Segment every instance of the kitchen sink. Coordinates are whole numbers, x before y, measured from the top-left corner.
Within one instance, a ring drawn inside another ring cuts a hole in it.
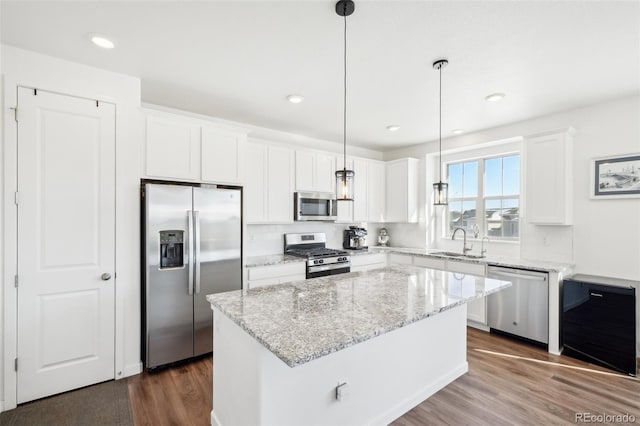
[[[441,252],[434,252],[429,254],[451,257],[460,257],[462,258],[477,259],[486,257],[484,255],[470,254],[463,254],[458,252],[454,252],[445,251]]]
[[[443,252],[434,252],[429,254],[436,255],[446,256],[453,257],[462,257],[466,256],[461,253],[457,252],[451,252],[445,251]]]

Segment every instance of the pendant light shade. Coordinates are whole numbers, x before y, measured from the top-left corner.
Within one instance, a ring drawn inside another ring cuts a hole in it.
[[[354,187],[354,179],[355,175],[354,171],[346,169],[346,146],[347,112],[347,22],[346,17],[350,15],[354,12],[355,6],[353,0],[341,0],[336,3],[335,11],[338,15],[344,17],[344,81],[343,114],[343,169],[335,171],[336,183],[336,199],[339,201],[353,201]]]
[[[442,181],[442,127],[442,69],[448,65],[448,61],[445,59],[441,59],[433,62],[433,68],[439,70],[439,124],[439,182],[433,184],[434,196],[434,205],[448,205],[448,184]]]

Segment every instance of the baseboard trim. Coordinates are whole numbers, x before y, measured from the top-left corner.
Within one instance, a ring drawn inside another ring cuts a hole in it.
[[[211,412],[211,425],[214,426],[222,426],[213,409]]]
[[[122,378],[131,376],[139,374],[142,372],[142,362],[137,362],[139,363],[132,364],[125,366],[122,376],[117,378]]]
[[[0,401],[0,413],[4,412],[4,401]]]
[[[446,374],[440,377],[437,381],[415,393],[413,395],[396,405],[369,424],[388,424],[397,419],[457,379],[468,372],[468,364],[465,360],[465,362]]]

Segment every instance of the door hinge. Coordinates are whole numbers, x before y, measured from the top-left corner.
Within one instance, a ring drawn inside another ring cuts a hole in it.
[[[99,102],[100,101],[96,100],[96,107],[99,107]]]
[[[17,190],[14,194],[14,202],[17,206],[19,203],[19,193]]]
[[[14,287],[16,287],[17,288],[19,284],[19,279],[17,273],[14,277]]]
[[[18,358],[15,358],[14,363],[14,369],[17,373],[18,369]]]
[[[34,96],[37,96],[37,89],[35,88],[33,89],[34,93],[33,91]]]

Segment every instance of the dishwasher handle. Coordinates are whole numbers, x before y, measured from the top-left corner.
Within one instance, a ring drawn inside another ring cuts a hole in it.
[[[506,268],[489,267],[487,273],[488,278],[497,277],[502,277],[511,278],[532,280],[537,281],[548,281],[548,274],[531,271],[524,271]]]

